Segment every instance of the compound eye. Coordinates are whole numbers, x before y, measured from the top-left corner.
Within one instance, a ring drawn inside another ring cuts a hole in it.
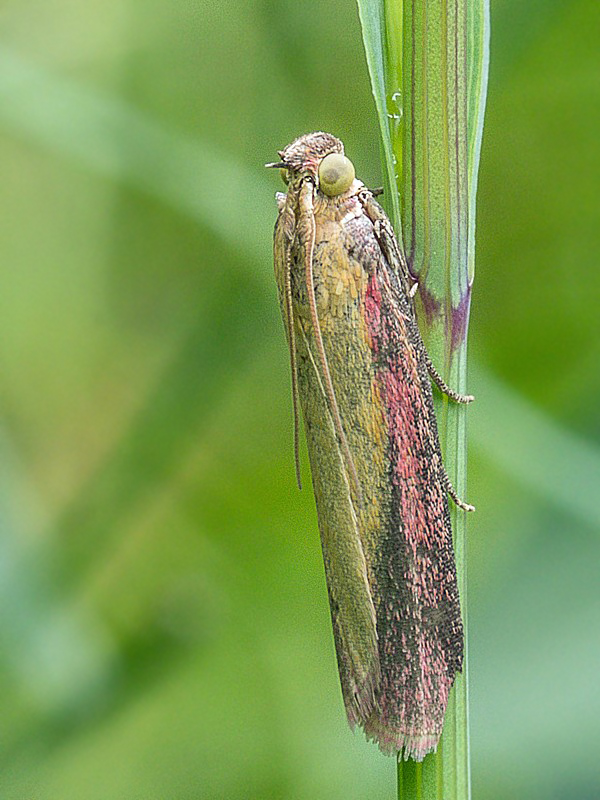
[[[287,169],[282,167],[279,171],[281,178],[283,182],[286,186],[289,184],[289,173]]]
[[[346,191],[351,185],[355,178],[355,171],[352,162],[344,155],[337,153],[333,153],[326,156],[321,162],[319,168],[319,185],[321,190],[328,196],[336,196]]]

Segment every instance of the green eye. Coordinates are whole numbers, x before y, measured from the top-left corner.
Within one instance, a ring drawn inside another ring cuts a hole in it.
[[[319,185],[321,190],[328,196],[336,196],[346,191],[351,185],[355,177],[355,171],[352,162],[344,155],[337,153],[333,153],[326,156],[321,162],[319,168]]]
[[[285,185],[289,185],[289,173],[287,169],[282,167],[279,171],[281,178]]]

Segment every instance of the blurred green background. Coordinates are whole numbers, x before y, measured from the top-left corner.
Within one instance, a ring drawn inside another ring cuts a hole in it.
[[[278,178],[261,167],[294,137],[317,128],[342,136],[360,177],[373,186],[380,182],[377,128],[354,2],[231,2],[227,5],[176,0],[5,0],[0,7],[0,385],[1,389],[0,684],[0,796],[3,800],[380,799],[394,797],[394,763],[347,729],[338,685],[313,498],[295,489],[288,362],[272,274],[271,240]],[[491,76],[480,178],[477,270],[470,331],[470,437],[469,492],[479,511],[469,521],[469,605],[473,788],[477,800],[599,797],[600,530],[599,305],[600,292],[598,4],[593,0],[494,0]]]

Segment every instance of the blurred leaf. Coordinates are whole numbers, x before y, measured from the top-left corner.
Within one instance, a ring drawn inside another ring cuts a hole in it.
[[[34,63],[2,46],[0,50],[0,124],[36,144],[81,162],[85,167],[114,180],[127,182],[200,222],[243,255],[265,266],[263,273],[266,277],[269,249],[263,233],[272,227],[273,191],[271,181],[232,159],[207,142],[192,139],[166,129],[155,120],[116,98],[105,96]]]
[[[600,533],[600,506],[595,495],[595,488],[600,486],[600,447],[591,441],[586,441],[567,430],[481,366],[475,365],[472,371],[472,383],[478,387],[477,407],[469,421],[473,440],[494,462],[516,481],[538,493],[548,505],[559,508],[570,517]]]
[[[74,500],[54,523],[55,529],[73,540],[62,566],[62,583],[85,579],[87,565],[98,560],[100,551],[112,545],[111,533],[118,534],[120,520],[127,518],[135,508],[142,508],[159,486],[168,481],[176,469],[186,458],[191,448],[199,446],[202,427],[240,373],[246,368],[246,359],[256,357],[256,350],[263,346],[260,335],[266,320],[273,320],[276,310],[265,295],[256,292],[252,280],[231,285],[224,283],[213,294],[209,316],[205,316],[177,349],[125,432],[106,460]]]

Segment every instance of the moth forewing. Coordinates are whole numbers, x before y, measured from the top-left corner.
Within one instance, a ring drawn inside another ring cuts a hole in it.
[[[429,362],[415,319],[410,295],[411,279],[384,211],[347,166],[341,142],[329,134],[317,133],[298,138],[280,153],[289,181],[287,196],[278,200],[279,214],[275,229],[275,271],[292,364],[292,383],[299,396],[308,446],[342,691],[350,724],[360,724],[385,752],[401,751],[418,760],[437,746],[450,689],[462,662],[463,637],[447,495],[448,481],[442,462],[428,371]]]
[[[293,303],[292,334],[288,333],[288,342],[295,341],[295,359],[319,521],[337,653],[344,697],[349,719],[352,724],[360,722],[373,711],[374,686],[379,676],[379,661],[377,645],[376,619],[365,557],[359,532],[359,527],[351,483],[320,367],[307,288],[304,282],[306,267],[303,261],[306,231],[294,229],[291,234],[287,220],[300,217],[297,194],[291,186],[286,205],[281,209],[275,233],[275,270],[285,327],[290,324],[287,316],[286,283],[291,274]],[[324,307],[323,298],[336,297],[337,283],[328,288],[320,273],[315,292],[319,312]],[[335,317],[331,314],[328,320],[319,320],[324,347],[330,352]],[[328,352],[328,368],[338,367],[338,359]],[[288,254],[294,268],[290,273],[286,268]],[[341,408],[337,412],[342,417],[345,409]]]

